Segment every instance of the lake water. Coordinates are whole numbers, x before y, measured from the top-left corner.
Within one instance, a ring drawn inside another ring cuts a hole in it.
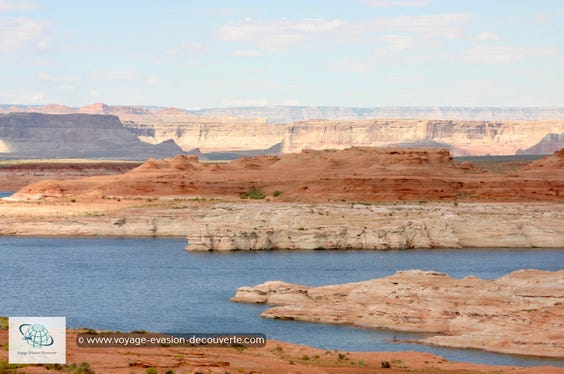
[[[10,192],[0,191],[0,198],[11,196],[14,192]]]
[[[192,253],[184,250],[186,241],[182,239],[0,237],[0,257],[2,264],[0,275],[0,315],[66,316],[68,326],[127,331],[141,329],[153,331],[185,333],[200,332],[263,332],[270,338],[323,348],[350,351],[386,351],[415,350],[439,354],[450,360],[513,365],[535,365],[548,364],[564,367],[564,361],[532,358],[490,353],[473,350],[443,349],[414,344],[397,344],[389,342],[395,336],[399,339],[420,339],[423,335],[300,322],[263,319],[258,316],[266,306],[231,303],[227,301],[238,287],[258,284],[268,280],[279,280],[308,285],[320,285],[359,281],[393,274],[396,270],[417,269],[442,271],[457,278],[472,275],[492,279],[518,269],[527,268],[558,270],[564,265],[564,250],[525,250],[484,249],[478,250],[340,251],[278,251],[274,252]]]

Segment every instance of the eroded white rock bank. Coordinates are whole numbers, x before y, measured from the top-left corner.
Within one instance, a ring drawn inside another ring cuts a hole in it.
[[[282,249],[395,249],[428,248],[493,247],[528,248],[535,247],[560,247],[564,241],[564,230],[561,223],[564,218],[563,208],[551,205],[549,211],[537,210],[518,204],[467,204],[463,207],[447,204],[372,205],[359,203],[347,204],[275,204],[263,203],[233,204],[216,204],[197,215],[187,228],[189,241],[188,250],[199,251],[265,250]]]

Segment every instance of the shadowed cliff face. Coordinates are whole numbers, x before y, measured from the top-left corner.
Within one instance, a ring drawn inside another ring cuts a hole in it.
[[[119,158],[144,159],[152,157],[168,157],[181,153],[181,149],[172,141],[156,145],[147,144],[142,142],[124,127],[116,116],[104,115],[70,114],[65,115],[32,113],[11,113],[9,114],[0,114],[0,156],[11,158],[61,158],[68,157],[97,158]]]

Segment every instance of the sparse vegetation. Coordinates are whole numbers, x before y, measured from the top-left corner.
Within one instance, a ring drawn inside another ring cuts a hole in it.
[[[150,367],[146,369],[146,374],[158,374],[158,373],[157,369],[153,367]]]
[[[98,211],[88,211],[84,214],[87,216],[96,217],[103,216],[106,215],[102,212]]]
[[[48,370],[59,371],[72,374],[95,374],[95,371],[90,368],[90,363],[83,362],[79,364],[74,363],[67,365],[56,364],[52,364],[42,365]]]
[[[279,346],[277,346],[273,349],[270,351],[273,353],[279,353],[283,352],[283,348],[282,347],[278,345]]]
[[[381,367],[384,368],[391,368],[391,366],[390,362],[386,361],[382,361],[381,363]]]
[[[264,199],[266,196],[263,191],[254,186],[250,188],[250,190],[242,195],[241,196],[242,199]]]
[[[277,197],[283,194],[281,193],[283,192],[276,190],[278,191],[274,191],[273,193],[273,197]]]

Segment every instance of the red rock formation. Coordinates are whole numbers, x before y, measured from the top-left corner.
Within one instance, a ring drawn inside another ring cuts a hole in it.
[[[533,165],[526,176],[498,174],[477,170],[466,165],[459,167],[454,164],[447,150],[435,149],[390,149],[353,147],[345,150],[305,151],[299,154],[245,158],[222,164],[199,163],[196,157],[177,156],[173,159],[151,160],[119,177],[101,177],[69,182],[57,182],[66,196],[75,196],[87,191],[102,191],[109,196],[218,196],[226,198],[237,198],[254,188],[271,197],[276,190],[282,193],[275,199],[283,201],[367,201],[444,200],[523,201],[536,200],[557,201],[561,199],[564,183],[564,176],[559,169],[554,169],[553,161],[547,161],[542,170],[553,170],[538,177],[531,171],[540,168]],[[20,190],[16,197],[24,198],[37,195],[43,188],[42,182]]]

